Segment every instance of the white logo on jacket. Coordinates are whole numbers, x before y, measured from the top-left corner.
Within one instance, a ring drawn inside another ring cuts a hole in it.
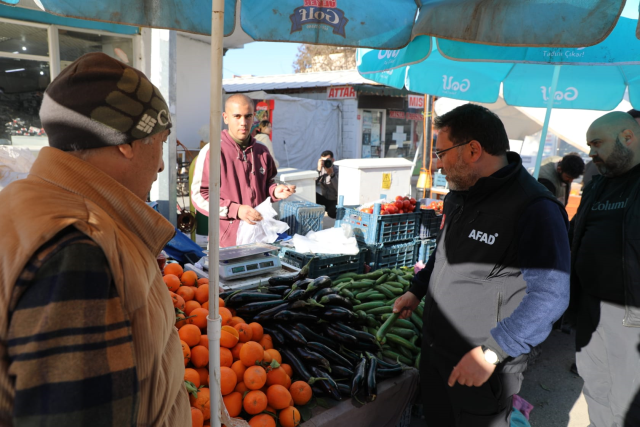
[[[495,235],[490,235],[481,231],[476,231],[477,230],[473,229],[468,237],[481,242],[485,243],[489,245],[493,245],[495,242],[497,236],[498,238],[498,233],[495,233]]]
[[[264,175],[265,174],[265,170],[264,167],[262,167],[259,169],[260,173]]]

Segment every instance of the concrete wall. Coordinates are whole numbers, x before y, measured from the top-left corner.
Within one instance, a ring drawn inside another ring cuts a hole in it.
[[[201,127],[209,124],[211,79],[210,72],[210,44],[181,35],[177,35],[177,111],[180,119],[177,128],[177,139],[189,149],[199,149],[201,137],[199,131]]]

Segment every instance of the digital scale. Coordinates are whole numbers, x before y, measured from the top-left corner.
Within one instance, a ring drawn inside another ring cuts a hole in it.
[[[281,263],[278,254],[278,247],[263,243],[250,244],[223,248],[219,248],[219,277],[226,280],[231,280],[239,278],[255,276],[281,269]],[[205,268],[208,270],[208,256],[207,261],[203,260]]]

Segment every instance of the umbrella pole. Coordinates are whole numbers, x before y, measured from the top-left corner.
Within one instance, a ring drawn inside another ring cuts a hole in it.
[[[548,98],[547,107],[546,113],[542,130],[539,145],[535,166],[533,177],[536,179],[538,179],[539,172],[546,139],[553,104],[561,67],[560,65],[555,65],[552,80],[551,87],[551,91]]]
[[[222,72],[223,50],[224,10],[224,0],[212,0],[211,53],[210,145],[209,154],[210,173],[209,178],[209,289],[210,313],[207,319],[207,326],[209,345],[210,399],[211,427],[220,427],[221,400],[220,396],[220,351],[221,319],[219,313],[219,276],[218,272],[219,260],[219,207],[220,185],[220,141],[222,105]]]

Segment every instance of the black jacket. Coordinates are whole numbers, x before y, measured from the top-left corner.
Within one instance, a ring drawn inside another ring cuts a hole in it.
[[[623,247],[617,249],[622,257],[623,261],[623,274],[625,294],[625,314],[622,325],[629,327],[640,327],[640,198],[640,180],[634,183],[628,203],[624,211],[624,219],[622,228],[623,238]],[[571,274],[571,311],[575,313],[580,290],[580,282],[575,271],[576,260],[585,228],[587,216],[595,200],[597,200],[604,187],[605,177],[596,174],[585,189],[577,212],[572,222],[572,251]]]

